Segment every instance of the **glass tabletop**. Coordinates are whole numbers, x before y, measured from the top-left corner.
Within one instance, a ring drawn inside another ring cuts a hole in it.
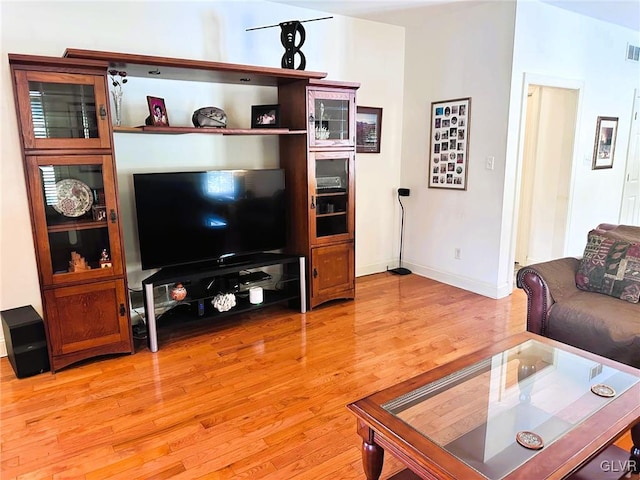
[[[385,403],[383,408],[487,478],[500,480],[542,450],[533,447],[547,446],[640,381],[638,377],[569,352],[534,340],[530,340]],[[521,440],[534,439],[526,448],[515,439],[519,432],[532,432],[521,436]]]

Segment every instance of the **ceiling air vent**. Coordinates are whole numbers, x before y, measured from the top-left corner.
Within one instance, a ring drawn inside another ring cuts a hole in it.
[[[629,44],[628,44],[627,48],[627,52],[626,59],[632,61],[638,62],[640,59],[640,47]]]

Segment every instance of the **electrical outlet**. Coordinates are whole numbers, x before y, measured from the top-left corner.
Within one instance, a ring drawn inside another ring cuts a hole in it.
[[[454,258],[459,260],[460,258],[461,260],[461,249],[459,248],[455,248],[454,251]]]

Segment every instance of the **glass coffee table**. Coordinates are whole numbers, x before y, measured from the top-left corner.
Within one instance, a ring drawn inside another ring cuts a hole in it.
[[[640,458],[629,459],[629,454],[611,444],[631,427],[636,456],[640,440],[640,370],[589,353],[558,342],[526,332],[456,360],[348,405],[348,409],[357,417],[358,434],[363,438],[362,450],[364,471],[368,480],[377,480],[381,473],[385,450],[396,457],[413,472],[400,473],[393,478],[461,479],[550,479],[623,478],[628,469],[640,466]]]

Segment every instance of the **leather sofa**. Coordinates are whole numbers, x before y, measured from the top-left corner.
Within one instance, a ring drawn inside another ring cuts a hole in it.
[[[638,255],[640,240],[640,227],[620,225],[602,224],[589,233],[585,254],[581,259],[566,257],[523,267],[517,273],[517,286],[525,291],[528,297],[527,316],[527,330],[640,369],[640,303],[635,303],[640,289],[640,262]],[[624,252],[628,257],[618,274],[609,277],[606,294],[597,292],[603,287],[588,277],[594,269],[593,265],[601,265],[615,255],[603,254],[593,247],[593,238],[608,241],[608,245],[626,246]],[[626,292],[621,291],[620,282],[612,288],[613,280],[620,280],[624,274]],[[590,287],[596,291],[587,291]]]

